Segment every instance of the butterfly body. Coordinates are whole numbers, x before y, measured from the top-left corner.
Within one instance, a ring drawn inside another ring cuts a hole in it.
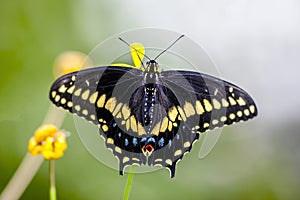
[[[106,145],[119,160],[121,175],[126,166],[135,164],[139,165],[146,164],[151,166],[159,165],[169,168],[172,177],[174,177],[176,164],[182,158],[185,153],[190,151],[194,142],[199,138],[199,134],[208,130],[253,118],[257,115],[257,108],[252,98],[242,89],[230,83],[215,77],[192,71],[169,70],[160,72],[158,64],[152,59],[141,69],[112,66],[91,68],[65,75],[57,80],[52,86],[50,93],[50,99],[54,104],[80,116],[99,126],[101,135],[105,137]]]

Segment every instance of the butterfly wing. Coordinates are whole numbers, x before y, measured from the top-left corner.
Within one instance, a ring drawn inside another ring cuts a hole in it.
[[[126,67],[109,66],[107,67],[99,67],[87,69],[65,75],[56,80],[52,86],[50,92],[50,99],[56,106],[61,107],[99,126],[100,132],[105,139],[107,147],[112,150],[114,155],[119,158],[120,168],[121,175],[125,166],[135,164],[145,164],[145,158],[140,157],[141,149],[139,145],[140,138],[137,137],[145,132],[141,125],[132,114],[129,104],[130,96],[141,85],[142,73],[140,70]]]
[[[257,116],[257,107],[251,96],[244,90],[233,84],[218,78],[205,74],[195,72],[183,71],[166,71],[161,73],[163,74],[161,79],[164,84],[176,91],[176,95],[182,98],[179,93],[189,93],[194,96],[190,99],[183,99],[181,102],[183,107],[189,101],[194,107],[196,115],[200,115],[201,120],[198,131],[203,132],[209,129],[213,129],[216,127],[220,127],[241,121],[246,121],[256,116]]]
[[[167,89],[161,90],[173,104],[167,110],[167,121],[172,137],[167,146],[154,152],[149,159],[149,164],[153,166],[157,164],[169,168],[172,177],[174,176],[176,164],[182,158],[185,153],[190,151],[194,142],[199,138],[199,133],[212,129],[241,121],[245,121],[254,117],[257,115],[257,108],[253,100],[249,94],[237,86],[228,82],[212,76],[195,72],[183,71],[162,71],[160,78],[161,84]],[[166,138],[164,131],[160,131],[159,134]],[[164,127],[163,121],[159,126]]]

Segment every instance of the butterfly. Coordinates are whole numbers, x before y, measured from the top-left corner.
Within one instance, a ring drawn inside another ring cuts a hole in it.
[[[104,137],[106,145],[119,160],[119,171],[122,176],[125,167],[131,165],[147,165],[152,166],[159,165],[169,169],[171,178],[175,176],[176,165],[186,153],[191,151],[193,143],[198,140],[199,134],[215,128],[251,119],[257,115],[257,107],[253,99],[246,91],[231,83],[213,76],[193,71],[177,70],[161,70],[156,60],[160,55],[166,51],[182,37],[181,35],[175,42],[153,59],[148,58],[146,65],[142,63],[141,55],[144,56],[144,52],[137,48],[133,48],[142,66],[138,68],[120,64],[90,68],[67,74],[57,79],[53,84],[50,91],[50,99],[54,104],[91,122],[99,127],[100,134]]]

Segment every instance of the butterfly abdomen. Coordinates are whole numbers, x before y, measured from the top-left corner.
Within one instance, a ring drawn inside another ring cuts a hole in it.
[[[144,92],[143,101],[141,105],[142,117],[142,124],[145,126],[147,126],[152,123],[153,118],[155,113],[154,114],[154,109],[156,102],[156,87],[152,84],[144,87]]]

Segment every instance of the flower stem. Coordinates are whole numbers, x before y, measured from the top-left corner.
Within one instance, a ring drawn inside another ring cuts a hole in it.
[[[129,195],[131,188],[133,178],[134,172],[134,167],[132,164],[130,167],[130,171],[128,177],[126,186],[124,196],[124,198],[122,199],[127,200],[129,199]]]
[[[49,163],[49,175],[50,181],[49,196],[50,198],[48,199],[52,200],[56,200],[56,193],[55,178],[55,162],[54,160],[50,160]]]

